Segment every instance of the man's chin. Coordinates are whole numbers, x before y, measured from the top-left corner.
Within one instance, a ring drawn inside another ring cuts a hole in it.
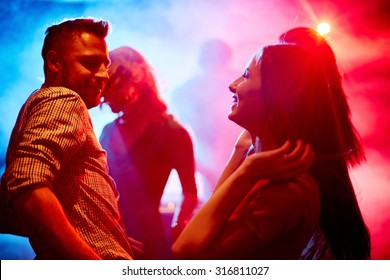
[[[89,109],[93,108],[99,105],[100,104],[100,100],[90,100],[87,102],[85,102],[85,104],[88,110]]]

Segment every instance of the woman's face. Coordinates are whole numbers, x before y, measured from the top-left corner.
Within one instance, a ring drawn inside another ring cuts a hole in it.
[[[259,133],[263,125],[265,118],[265,109],[263,97],[261,95],[261,77],[259,64],[261,63],[261,59],[257,60],[255,56],[249,63],[244,72],[244,74],[234,81],[229,87],[230,90],[233,94],[233,102],[231,106],[231,111],[227,118],[253,133]]]
[[[104,100],[110,107],[112,112],[115,113],[123,112],[129,107],[132,102],[133,104],[134,94],[134,87],[125,83],[117,83],[119,82],[111,84],[108,88],[105,89]]]

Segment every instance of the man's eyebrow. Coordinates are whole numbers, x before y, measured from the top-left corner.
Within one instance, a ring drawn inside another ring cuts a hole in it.
[[[111,62],[112,61],[108,58],[107,58],[104,56],[96,54],[83,54],[79,56],[79,58],[84,59],[94,59],[104,61],[104,64],[109,65]]]

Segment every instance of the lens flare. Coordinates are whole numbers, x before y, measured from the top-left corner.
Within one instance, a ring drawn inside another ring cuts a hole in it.
[[[325,22],[322,22],[317,25],[317,31],[323,36],[329,33],[331,29],[330,25],[329,24]]]

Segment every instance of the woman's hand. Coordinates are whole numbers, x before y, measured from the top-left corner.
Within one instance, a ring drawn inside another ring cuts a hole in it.
[[[296,145],[294,148],[290,141],[286,141],[281,147],[277,149],[254,154],[247,157],[239,168],[242,175],[250,177],[256,180],[263,179],[275,180],[279,181],[289,179],[309,170],[314,161],[315,153],[308,144],[304,144],[302,141],[298,140]]]

